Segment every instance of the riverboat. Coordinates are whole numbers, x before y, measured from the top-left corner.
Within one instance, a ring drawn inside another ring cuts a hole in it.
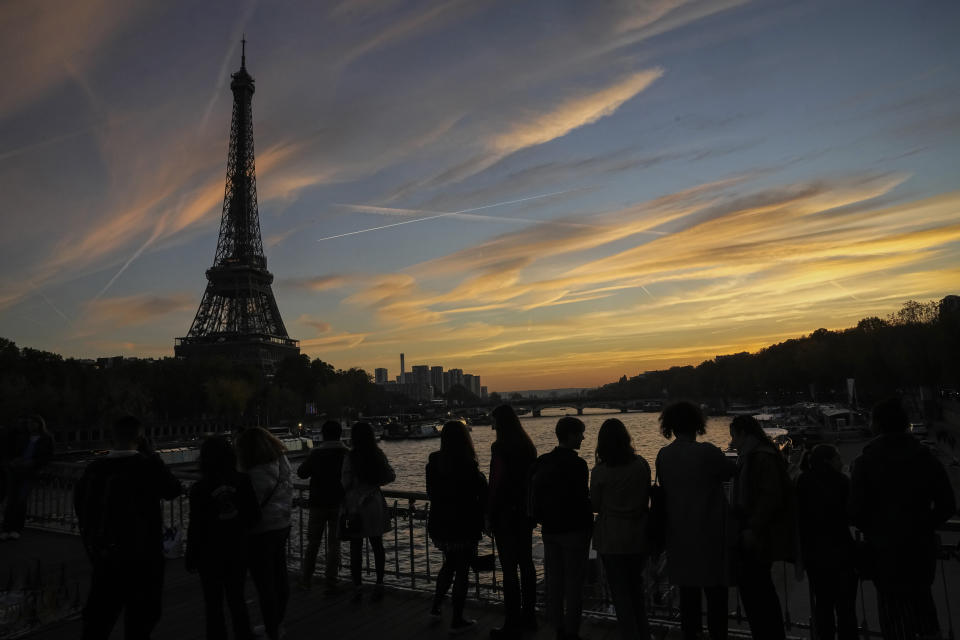
[[[435,421],[420,421],[422,422],[400,423],[396,423],[389,425],[383,435],[383,439],[388,441],[395,440],[420,439],[435,438],[440,436],[439,422]]]

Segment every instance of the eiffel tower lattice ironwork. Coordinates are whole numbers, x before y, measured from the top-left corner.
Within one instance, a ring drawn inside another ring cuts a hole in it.
[[[214,265],[206,271],[207,286],[196,315],[186,337],[176,338],[175,353],[177,357],[193,358],[221,356],[234,361],[249,362],[269,371],[286,356],[299,354],[299,342],[288,336],[271,287],[273,276],[268,270],[261,237],[257,200],[252,123],[252,99],[255,82],[246,70],[244,40],[240,69],[232,75],[233,108],[224,202]]]

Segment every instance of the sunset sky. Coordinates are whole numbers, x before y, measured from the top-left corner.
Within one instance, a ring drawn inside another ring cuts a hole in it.
[[[478,374],[491,391],[597,385],[646,370],[691,363],[890,313],[908,299],[931,300],[960,290],[960,2],[740,1],[535,2],[351,0],[340,2],[131,2],[127,0],[15,0],[0,4],[0,52],[5,74],[0,100],[0,337],[68,356],[172,356],[175,337],[185,335],[199,304],[215,249],[223,197],[232,99],[228,76],[239,67],[241,33],[247,33],[247,68],[256,80],[253,113],[260,220],[274,291],[288,330],[306,354],[342,367],[399,369],[399,352],[412,364],[440,365]]]

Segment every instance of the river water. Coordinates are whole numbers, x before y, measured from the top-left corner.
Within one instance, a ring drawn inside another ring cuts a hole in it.
[[[594,453],[597,437],[601,424],[608,418],[619,418],[626,426],[632,437],[634,449],[653,466],[658,450],[669,443],[659,432],[658,413],[616,413],[601,409],[585,409],[583,416],[578,416],[586,425],[585,438],[579,453],[587,461],[590,468],[594,466]],[[397,480],[386,488],[398,490],[425,491],[425,466],[430,453],[439,449],[439,438],[419,440],[383,441],[380,445],[397,474]],[[533,441],[540,455],[553,449],[557,443],[554,429],[559,418],[567,414],[576,415],[575,409],[544,409],[540,418],[521,416],[521,422]],[[482,471],[488,473],[490,460],[490,447],[495,438],[495,434],[491,426],[472,426],[472,437]],[[706,434],[700,438],[725,449],[730,441],[729,430],[730,417],[713,417],[708,419]]]

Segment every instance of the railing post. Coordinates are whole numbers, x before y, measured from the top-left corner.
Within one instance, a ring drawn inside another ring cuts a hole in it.
[[[409,497],[408,502],[408,510],[407,514],[409,534],[409,549],[411,588],[415,588],[416,581],[415,576],[414,529],[413,521],[414,499]]]
[[[399,527],[399,523],[395,521],[394,532],[394,544],[395,566],[395,576],[399,581],[400,575],[399,550],[399,535],[398,531]],[[398,502],[395,498],[393,505],[393,512],[396,517]]]
[[[426,569],[426,574],[428,581],[432,579],[431,573],[430,550],[430,537],[426,525],[429,521],[429,513],[430,505],[428,502],[425,506],[425,525],[424,530]]]

